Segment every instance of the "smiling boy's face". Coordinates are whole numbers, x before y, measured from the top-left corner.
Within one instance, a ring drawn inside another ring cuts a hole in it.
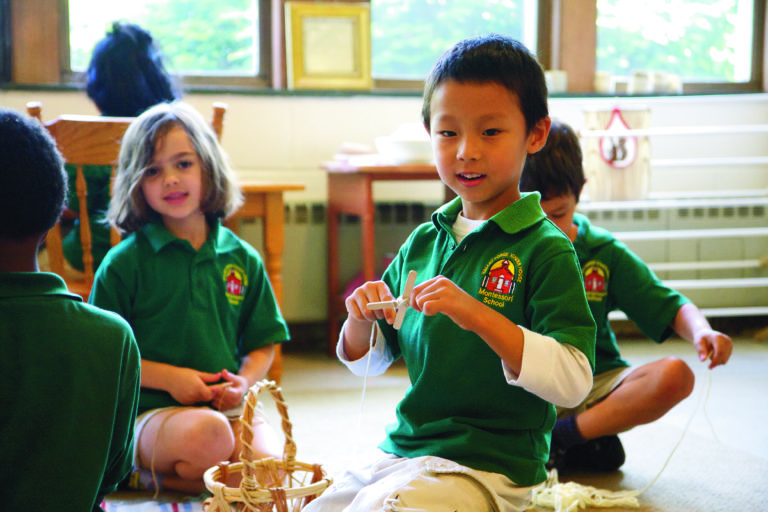
[[[526,155],[538,151],[545,143],[550,124],[549,117],[540,120],[528,134],[517,96],[498,83],[492,82],[460,82],[448,80],[436,88],[432,96],[430,108],[430,136],[437,169],[442,181],[462,198],[463,214],[468,219],[486,220],[520,198],[519,183]]]

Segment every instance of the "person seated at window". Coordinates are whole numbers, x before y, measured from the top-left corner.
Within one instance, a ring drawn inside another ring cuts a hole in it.
[[[158,46],[150,33],[136,24],[116,21],[104,38],[95,45],[86,74],[87,78],[86,93],[104,116],[135,117],[158,103],[173,101],[181,97],[166,69]],[[87,204],[92,238],[91,244],[95,270],[111,246],[109,226],[102,220],[109,205],[111,168],[103,166],[83,166],[83,172],[88,188]],[[83,253],[80,238],[80,220],[75,220],[74,228],[62,239],[64,256],[71,267],[83,271]],[[75,186],[76,170],[74,165],[66,165],[69,181],[68,207],[75,213],[79,213],[79,205]]]

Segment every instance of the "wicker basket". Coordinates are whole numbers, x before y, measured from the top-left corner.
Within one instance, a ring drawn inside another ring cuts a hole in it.
[[[292,437],[292,425],[288,417],[287,408],[280,389],[274,382],[265,380],[254,385],[248,392],[240,422],[242,427],[240,437],[243,445],[239,463],[222,463],[207,470],[204,475],[204,481],[208,490],[213,493],[213,497],[206,500],[203,505],[203,509],[208,512],[250,511],[269,512],[294,512],[302,510],[304,506],[318,496],[331,484],[331,480],[324,472],[319,464],[311,464],[295,461],[296,445]],[[252,446],[253,435],[252,422],[259,392],[265,389],[270,391],[281,417],[285,441],[283,460],[268,458],[254,461]],[[226,487],[229,476],[239,471],[242,477],[239,487]]]

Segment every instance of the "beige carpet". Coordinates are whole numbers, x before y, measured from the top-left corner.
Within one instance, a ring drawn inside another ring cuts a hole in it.
[[[638,498],[641,512],[673,512],[768,511],[768,344],[759,344],[747,338],[739,338],[731,363],[710,373],[694,357],[693,349],[686,342],[672,340],[660,345],[640,340],[622,341],[622,351],[632,364],[640,364],[669,355],[681,355],[694,369],[698,380],[693,395],[659,421],[620,435],[628,455],[621,471],[606,475],[569,475],[566,479],[608,490],[642,489],[656,477],[679,439],[690,417],[694,414],[689,430],[656,483]],[[284,361],[283,391],[288,404],[298,450],[298,461],[322,463],[332,475],[376,456],[376,446],[382,437],[385,426],[393,420],[395,405],[407,387],[407,374],[403,365],[397,365],[382,376],[368,378],[366,397],[361,411],[362,379],[351,375],[343,366],[324,355],[287,352]],[[264,399],[268,412],[274,418],[278,418],[269,399]],[[709,397],[703,400],[712,373]],[[124,492],[114,498],[126,499]]]

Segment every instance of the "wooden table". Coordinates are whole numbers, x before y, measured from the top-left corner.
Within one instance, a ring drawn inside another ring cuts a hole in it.
[[[225,222],[226,226],[232,230],[235,234],[239,234],[239,220],[259,218],[263,220],[263,257],[267,273],[279,305],[282,306],[283,283],[282,278],[282,256],[284,248],[284,210],[283,193],[287,191],[300,191],[305,189],[304,184],[298,183],[263,182],[249,181],[240,184],[244,197],[244,202],[240,209]],[[275,353],[273,362],[269,372],[269,378],[279,383],[282,375],[281,347],[278,343],[275,347]]]
[[[339,271],[339,214],[343,213],[359,216],[361,221],[362,274],[365,281],[373,280],[375,275],[374,205],[372,185],[374,181],[392,181],[435,180],[439,179],[435,166],[430,164],[386,165],[372,165],[358,166],[342,161],[334,161],[321,164],[321,168],[327,172],[328,186],[327,244],[328,260],[328,348],[330,354],[334,354],[339,332],[339,322],[341,315],[345,312],[344,299],[340,294]],[[451,196],[446,192],[446,198]]]

